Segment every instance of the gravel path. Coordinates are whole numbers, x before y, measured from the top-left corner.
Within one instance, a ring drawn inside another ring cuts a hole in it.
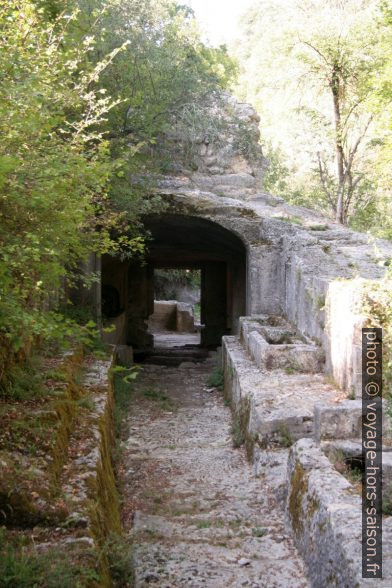
[[[136,394],[128,418],[129,429],[121,466],[124,489],[123,520],[132,541],[136,587],[155,586],[159,587],[216,588],[236,587],[303,588],[308,586],[302,562],[285,527],[283,513],[276,500],[276,488],[268,472],[256,477],[243,449],[233,448],[231,433],[231,413],[218,390],[209,391],[206,381],[212,368],[209,361],[204,364],[182,364],[179,369],[146,365],[136,382]]]

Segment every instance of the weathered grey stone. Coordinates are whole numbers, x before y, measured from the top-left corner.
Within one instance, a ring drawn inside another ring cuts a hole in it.
[[[222,102],[212,100],[210,107],[225,130],[215,139],[202,133],[190,139],[196,144],[191,171],[178,164],[178,176],[162,178],[156,193],[164,200],[165,210],[154,225],[163,251],[174,257],[183,245],[193,265],[203,258],[204,286],[210,293],[218,288],[214,279],[218,266],[212,258],[223,260],[220,270],[224,285],[209,311],[202,341],[216,344],[222,332],[240,333],[240,337],[223,337],[223,358],[226,396],[230,399],[234,417],[233,429],[253,457],[254,472],[274,489],[274,498],[287,496],[287,510],[297,544],[308,564],[314,588],[372,586],[376,583],[360,579],[360,499],[348,481],[339,474],[311,438],[321,442],[338,439],[350,443],[361,434],[361,401],[341,401],[343,388],[360,396],[361,378],[361,295],[367,280],[379,280],[386,269],[373,254],[366,235],[358,234],[310,210],[288,204],[281,198],[263,193],[261,182],[265,164],[258,141],[258,118],[252,108],[224,95]],[[227,441],[212,441],[211,414],[216,420],[216,431],[221,425],[221,413],[210,403],[208,418],[204,409],[192,414],[190,424],[167,410],[165,419],[149,422],[156,434],[155,441],[142,413],[138,424],[147,448],[131,448],[141,459],[154,458],[154,466],[177,449],[162,447],[162,438],[182,443],[175,457],[181,466],[201,469],[203,491],[211,481],[214,488],[234,489],[240,497],[250,489],[243,480],[233,482],[227,458]],[[188,520],[185,534],[191,541],[176,542],[176,548],[147,540],[136,545],[136,586],[155,580],[162,562],[169,562],[164,577],[169,585],[173,579],[173,568],[178,586],[235,584],[230,568],[222,566],[218,575],[209,574],[211,563],[220,560],[237,564],[243,555],[199,546],[209,531]],[[150,264],[134,276],[128,308],[128,328],[143,344],[151,344],[144,323],[151,310],[152,265],[167,260],[151,256]],[[183,391],[196,366],[185,360],[179,369],[180,390],[175,386],[175,392],[185,403],[182,414],[187,416],[189,407],[205,393],[211,402],[214,393],[204,391],[184,400]],[[244,122],[257,156],[245,158],[238,144],[238,118]],[[155,533],[160,525],[172,536],[185,535],[180,521],[154,521],[149,525]],[[236,498],[225,513],[226,520],[253,510]],[[178,496],[169,503],[172,510],[196,508],[189,496]],[[285,448],[300,438],[289,455],[287,493],[284,489]],[[193,492],[196,479],[178,474],[179,487]],[[377,248],[384,259],[392,257],[392,244],[377,240]],[[322,348],[326,356],[326,371],[332,375],[340,390],[324,380]],[[386,555],[391,555],[391,519],[386,520]],[[386,562],[384,587],[391,587],[391,558]],[[186,139],[173,129],[171,139],[180,149]],[[219,301],[227,296],[232,304],[230,317]],[[389,456],[385,458],[384,479],[389,482],[391,470]],[[204,493],[196,509],[210,508],[209,498]],[[215,450],[214,460],[210,463],[201,449]],[[279,586],[296,586],[290,573]],[[149,372],[152,380],[161,377],[161,369]],[[198,419],[207,427],[208,438],[201,432]],[[253,551],[248,564],[243,569],[249,571],[254,565]],[[273,542],[274,556],[279,555],[279,540]],[[229,528],[226,539],[232,540],[236,533]],[[252,538],[247,543],[251,550],[258,548]],[[230,254],[237,258],[237,267],[231,265]],[[171,235],[179,233],[182,239],[171,241]],[[212,323],[213,337],[205,336]],[[259,578],[249,576],[249,586]],[[209,245],[205,248],[205,238],[212,236]],[[271,585],[271,579],[263,577],[265,584]],[[220,531],[210,535],[221,539]],[[145,288],[137,290],[142,280]],[[193,582],[194,574],[202,580]],[[213,322],[219,314],[219,325]]]
[[[177,332],[194,332],[195,330],[193,308],[192,306],[193,305],[181,302],[177,302],[176,323],[176,328]]]
[[[298,344],[269,344],[261,334],[252,331],[248,338],[248,347],[252,357],[260,368],[269,370],[282,369],[310,373],[317,373],[322,370],[323,362],[323,354],[321,350],[314,345]]]
[[[318,442],[329,439],[348,439],[359,438],[361,434],[362,414],[362,401],[351,400],[347,400],[333,406],[326,406],[319,403],[315,404],[315,438]]]
[[[273,586],[277,588],[309,588],[302,562],[293,548],[290,536],[285,531],[284,514],[276,505],[275,487],[270,484],[268,467],[262,480],[255,477],[243,450],[234,448],[230,436],[231,415],[220,394],[204,392],[203,385],[210,371],[200,364],[185,374],[182,370],[168,368],[163,379],[148,366],[135,382],[136,389],[157,388],[177,403],[177,410],[171,414],[157,411],[157,406],[148,406],[136,396],[127,422],[139,442],[139,447],[131,454],[123,452],[124,470],[130,472],[124,481],[125,498],[138,505],[133,521],[128,517],[125,522],[126,528],[131,534],[133,549],[134,584],[136,588],[146,588],[150,585],[195,588],[233,586]],[[148,484],[134,483],[136,471],[139,476],[148,471]]]
[[[211,134],[208,129],[195,132],[190,126],[185,126],[180,120],[174,121],[171,130],[165,133],[165,149],[169,145],[171,156],[171,166],[173,170],[183,174],[188,173],[190,168],[211,177],[227,174],[245,173],[257,177],[260,183],[267,162],[263,156],[261,146],[259,142],[259,118],[254,109],[248,104],[241,104],[228,93],[224,92],[210,96],[208,103],[204,104],[204,112],[200,117],[201,121],[206,116],[215,118],[217,132]],[[248,150],[251,156],[244,156],[244,147],[250,146]]]
[[[362,444],[361,440],[346,440],[336,439],[331,441],[322,441],[320,445],[325,454],[329,457],[331,453],[338,451],[348,457],[351,457],[362,454]]]
[[[312,437],[314,433],[314,405],[317,399],[332,403],[336,396],[336,391],[326,382],[321,374],[286,373],[282,370],[268,371],[262,371],[250,357],[246,354],[244,349],[235,337],[223,337],[223,360],[225,379],[225,392],[231,400],[234,412],[242,419],[243,434],[247,438],[250,445],[271,445],[288,444],[302,437]]]
[[[215,187],[218,190],[224,187],[245,188],[256,186],[257,181],[255,177],[248,173],[241,172],[243,173],[224,174],[209,176],[199,176],[193,177],[193,180],[197,182],[200,187],[210,189]]]
[[[382,482],[383,498],[386,506],[387,501],[390,509],[392,506],[392,452],[383,452],[382,457],[382,467],[383,477]]]
[[[362,415],[362,400],[346,400],[340,402],[333,406],[319,403],[315,404],[315,438],[318,442],[333,439],[352,439],[361,437]],[[389,435],[389,423],[386,417],[386,412],[384,409],[383,414],[383,433],[385,436]]]
[[[160,216],[161,220],[173,216],[179,216],[179,230],[190,220],[203,220],[236,235],[246,248],[246,258],[242,265],[246,270],[246,308],[241,310],[238,303],[227,326],[235,333],[240,315],[279,314],[285,315],[301,335],[317,341],[324,350],[326,358],[326,371],[332,375],[339,386],[360,396],[361,375],[360,358],[361,292],[366,280],[378,280],[384,275],[386,267],[379,260],[392,258],[392,244],[377,240],[378,255],[373,254],[374,247],[368,243],[368,237],[341,226],[314,211],[288,204],[280,197],[263,193],[261,183],[265,163],[259,142],[258,118],[252,107],[236,102],[233,97],[225,94],[220,100],[212,99],[209,112],[223,123],[222,132],[216,140],[200,131],[191,141],[196,151],[196,165],[185,169],[184,164],[177,175],[161,177],[156,192],[165,202],[165,210]],[[146,293],[138,297],[134,291],[128,301],[126,329],[128,334],[127,342],[139,348],[145,348],[152,345],[151,337],[146,336],[146,319],[150,313],[149,303],[145,305]],[[244,121],[251,150],[239,150],[238,126],[234,119]],[[135,290],[148,273],[146,268],[134,278]],[[172,141],[181,143],[182,139],[173,128]],[[186,248],[188,235],[185,230],[184,243]],[[254,158],[243,153],[257,153]],[[136,297],[137,305],[131,305]]]
[[[122,366],[127,367],[131,367],[133,364],[133,347],[126,345],[117,345],[115,350],[116,356],[116,363]]]
[[[333,460],[337,455],[341,455],[343,459],[347,459],[359,465],[362,461],[362,443],[360,440],[356,441],[348,440],[336,440],[332,441],[326,441],[322,442],[321,447],[324,453]],[[384,506],[388,505],[392,505],[392,447],[384,445],[382,449],[382,493],[384,502]]]
[[[169,330],[176,331],[176,326],[177,301],[173,300],[167,301],[168,300],[159,301],[154,299],[154,310],[153,314],[149,317],[149,326],[151,330]]]
[[[290,329],[289,327],[282,327],[264,326],[260,326],[260,333],[262,334],[269,344],[277,345],[286,343],[304,343],[304,339],[294,335],[294,329]]]
[[[268,370],[279,369],[284,369],[292,371],[316,373],[322,371],[324,362],[324,355],[322,350],[315,345],[308,342],[302,337],[296,334],[294,327],[280,316],[262,316],[256,317],[240,317],[240,336],[246,349],[259,368]]]
[[[311,439],[301,439],[291,449],[288,462],[288,480],[287,513],[297,547],[307,565],[313,588],[323,588],[330,586],[337,588],[349,588],[381,585],[389,588],[392,575],[392,518],[387,519],[383,526],[383,579],[365,579],[361,578],[362,562],[361,556],[362,550],[361,536],[362,524],[361,499],[348,480],[336,471],[318,446]]]

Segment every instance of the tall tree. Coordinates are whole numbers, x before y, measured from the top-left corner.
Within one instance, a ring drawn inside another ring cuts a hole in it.
[[[354,23],[344,31],[342,26],[334,27],[320,33],[299,32],[299,52],[294,46],[294,51],[305,66],[306,72],[319,87],[321,92],[330,93],[331,116],[325,115],[324,120],[333,146],[335,171],[331,166],[330,149],[317,150],[317,160],[320,185],[334,212],[336,221],[346,224],[352,208],[359,207],[363,195],[360,186],[367,174],[361,165],[357,165],[361,147],[368,138],[368,133],[373,117],[366,108],[366,103],[374,90],[371,81],[372,73],[380,66],[381,58],[377,50],[378,41],[375,28],[367,25],[366,36],[362,22],[359,26]],[[317,107],[307,109],[308,116],[316,118],[318,111]],[[333,10],[334,15],[341,12],[341,8]]]
[[[154,144],[169,125],[173,114],[181,111],[182,106],[221,88],[230,73],[231,63],[224,50],[211,50],[201,43],[191,13],[168,0],[5,0],[0,5],[0,230],[0,386],[6,367],[15,355],[35,341],[84,336],[84,332],[60,312],[57,304],[64,282],[72,282],[79,263],[91,252],[130,255],[143,253],[140,215],[155,206],[137,181],[154,163]]]
[[[387,58],[379,40],[384,26],[379,20],[378,2],[373,0],[347,1],[329,0],[322,2],[315,0],[276,2],[265,0],[256,4],[244,18],[241,41],[233,48],[242,66],[241,82],[245,82],[246,97],[256,102],[262,118],[262,132],[272,146],[272,160],[276,162],[276,154],[280,152],[289,171],[285,186],[288,198],[300,203],[317,207],[330,212],[338,222],[347,223],[375,203],[378,179],[374,171],[374,162],[379,145],[376,117],[369,109],[375,89],[375,75]],[[268,175],[269,180],[277,174]]]

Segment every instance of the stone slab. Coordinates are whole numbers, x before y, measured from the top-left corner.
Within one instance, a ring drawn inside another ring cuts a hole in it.
[[[337,439],[348,439],[361,438],[362,414],[362,400],[345,400],[333,406],[317,403],[315,407],[315,438],[318,442],[326,440]],[[387,437],[389,429],[389,423],[386,414],[386,409],[383,412],[383,434]]]
[[[362,517],[360,496],[347,479],[338,473],[314,441],[307,439],[301,439],[292,447],[289,455],[287,475],[288,484],[287,503],[287,514],[297,548],[307,564],[308,571],[313,588],[325,588],[330,586],[336,588],[356,588],[381,586],[388,588],[392,585],[392,517],[387,517],[383,523],[383,579],[365,579],[361,577],[362,546],[361,541]]]
[[[337,391],[329,384],[325,380],[322,374],[288,374],[281,370],[270,372],[261,370],[246,353],[238,339],[234,337],[223,337],[223,359],[225,378],[225,393],[230,399],[234,412],[242,416],[243,432],[252,444],[269,445],[289,444],[295,440],[304,437],[312,437],[314,433],[314,403],[322,400],[332,404],[336,397]]]

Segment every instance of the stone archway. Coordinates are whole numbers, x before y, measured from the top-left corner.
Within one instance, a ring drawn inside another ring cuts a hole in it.
[[[149,253],[149,264],[154,267],[196,267],[201,269],[202,280],[201,295],[201,321],[205,326],[202,332],[202,346],[216,346],[220,344],[221,337],[236,330],[239,317],[246,313],[246,250],[242,241],[231,231],[212,221],[197,217],[177,214],[154,215],[146,219],[145,224],[153,239]]]
[[[153,311],[153,276],[154,268],[196,268],[201,270],[202,281],[201,290],[201,322],[205,325],[202,331],[201,342],[203,346],[210,347],[218,346],[223,335],[236,332],[239,317],[246,313],[247,254],[245,245],[237,235],[213,221],[193,216],[177,214],[150,215],[144,219],[145,225],[151,236],[148,248],[148,254],[143,265],[134,263],[124,262],[105,256],[102,262],[102,282],[106,289],[110,287],[115,288],[120,292],[120,298],[124,308],[124,316],[122,320],[122,331],[119,342],[131,345],[136,349],[147,349],[153,347],[152,337],[147,331],[146,321]]]

